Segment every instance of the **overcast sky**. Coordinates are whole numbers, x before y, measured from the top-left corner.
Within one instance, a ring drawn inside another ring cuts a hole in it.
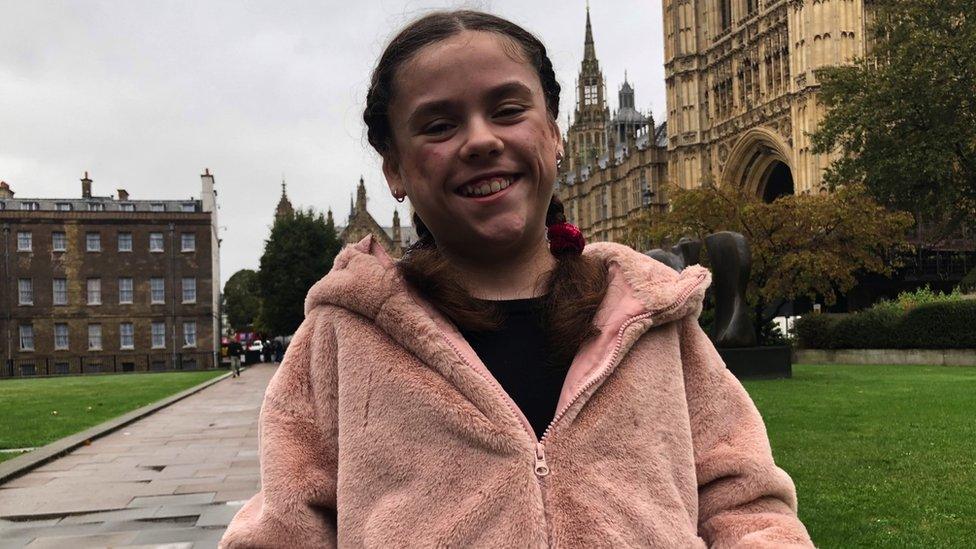
[[[82,172],[90,171],[95,194],[107,195],[126,188],[133,199],[200,197],[200,175],[205,167],[215,174],[222,226],[221,273],[223,281],[240,268],[257,268],[284,176],[293,205],[334,211],[337,224],[344,224],[360,173],[365,177],[370,211],[382,225],[389,225],[395,204],[382,178],[379,161],[367,144],[361,114],[370,72],[381,50],[399,27],[432,9],[466,7],[486,10],[514,20],[539,36],[547,46],[563,88],[560,124],[565,132],[566,115],[575,106],[575,80],[583,53],[585,0],[503,0],[463,2],[405,0],[311,1],[84,1],[0,0],[0,175],[20,197],[79,197]],[[637,107],[662,120],[665,113],[661,0],[592,0],[590,8],[597,54],[606,79],[611,109],[615,108],[625,69],[636,90]],[[403,220],[408,209],[399,204]]]

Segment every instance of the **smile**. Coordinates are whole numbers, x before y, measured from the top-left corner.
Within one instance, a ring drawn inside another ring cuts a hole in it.
[[[493,176],[471,182],[459,187],[455,192],[461,196],[470,197],[484,197],[493,195],[507,189],[517,178],[513,175],[508,175],[504,176]]]

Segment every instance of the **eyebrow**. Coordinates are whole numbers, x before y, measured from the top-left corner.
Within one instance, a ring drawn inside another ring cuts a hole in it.
[[[522,82],[518,81],[510,81],[491,88],[485,95],[486,102],[492,102],[504,97],[514,95],[520,95],[528,97],[532,96],[532,90]],[[457,105],[456,101],[446,99],[424,102],[417,106],[409,116],[407,122],[408,126],[414,125],[416,120],[433,113],[449,110]]]

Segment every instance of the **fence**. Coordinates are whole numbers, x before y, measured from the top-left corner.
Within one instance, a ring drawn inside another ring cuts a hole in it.
[[[71,356],[55,356],[19,358],[8,360],[5,366],[0,373],[0,378],[9,378],[43,376],[76,375],[147,372],[186,371],[216,368],[214,352],[198,351],[194,352],[137,354],[138,353]]]

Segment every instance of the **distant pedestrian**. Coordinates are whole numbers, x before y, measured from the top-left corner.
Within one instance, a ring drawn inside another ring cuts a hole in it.
[[[228,346],[228,354],[231,360],[231,367],[233,371],[232,377],[240,377],[241,356],[244,352],[241,344],[235,340],[232,340]]]
[[[273,363],[277,364],[281,362],[283,358],[283,353],[284,351],[282,343],[278,338],[272,341],[271,346],[273,358]]]

